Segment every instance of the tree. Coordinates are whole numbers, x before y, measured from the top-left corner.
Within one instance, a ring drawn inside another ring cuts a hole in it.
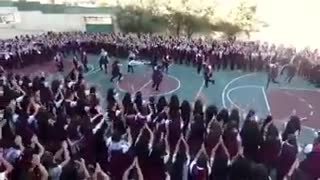
[[[175,1],[170,1],[165,5],[166,9],[166,16],[168,20],[171,30],[178,36],[183,32],[190,38],[194,33],[201,32],[209,31],[212,24],[212,18],[214,14],[214,8],[213,4],[205,5],[202,1],[211,2],[206,0],[198,0],[202,2],[195,2],[195,0],[177,0]]]
[[[219,21],[219,22],[212,26],[212,28],[215,32],[216,31],[224,33],[225,36],[229,39],[235,39],[237,35],[243,31],[239,26],[230,22],[224,21]]]
[[[121,31],[128,33],[128,32],[137,33],[152,33],[162,31],[166,28],[167,20],[162,16],[153,14],[153,12],[152,11],[148,9],[144,9],[137,6],[126,6],[122,8],[119,8],[118,12],[116,14],[117,24],[118,24]]]
[[[250,36],[250,32],[257,30],[257,26],[258,22],[256,15],[256,5],[252,5],[250,4],[246,1],[242,0],[237,7],[233,10],[232,10],[230,15],[232,19],[232,23],[233,23],[238,26],[246,33],[248,37]]]
[[[188,38],[192,38],[190,37],[195,33],[203,32],[207,32],[210,31],[212,25],[208,17],[202,16],[203,17],[198,17],[193,15],[189,15],[187,13],[184,17],[184,28],[186,35],[187,33]]]

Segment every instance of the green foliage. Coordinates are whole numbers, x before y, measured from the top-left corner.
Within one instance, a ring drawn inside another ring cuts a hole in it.
[[[191,5],[195,5],[190,2],[193,0],[181,0],[180,4],[175,6],[169,5],[166,6],[167,17],[170,27],[170,28],[178,37],[181,33],[185,33],[189,38],[195,33],[203,32],[207,32],[211,30],[212,22],[211,23],[211,18],[214,14],[214,9],[212,6],[204,7],[196,7]]]
[[[184,28],[185,32],[189,38],[195,33],[203,32],[207,32],[211,30],[212,25],[208,17],[205,16],[199,17],[192,15],[186,15],[185,18],[184,24]]]
[[[226,21],[220,21],[217,23],[211,28],[215,31],[223,32],[226,37],[229,38],[234,38],[240,33],[243,31],[240,26],[239,26],[236,24],[231,23]]]
[[[255,31],[257,26],[258,22],[256,15],[256,7],[257,6],[248,4],[246,1],[241,1],[237,7],[231,12],[232,20],[232,22],[241,28],[243,32],[245,32],[249,37],[250,32]]]
[[[128,33],[128,32],[137,33],[153,33],[162,31],[166,28],[167,24],[167,20],[163,17],[165,16],[154,15],[152,11],[138,7],[132,6],[127,6],[123,8],[120,8],[118,12],[116,13],[117,21],[118,25],[121,30],[122,31]]]
[[[131,0],[135,2],[128,5],[122,5],[122,8],[116,13],[118,25],[123,32],[144,33],[162,32],[168,30],[178,36],[181,34],[185,34],[189,37],[196,33],[217,31],[222,32],[228,37],[236,37],[239,33],[244,32],[248,34],[255,29],[255,25],[257,21],[255,16],[256,10],[256,6],[250,5],[243,0],[239,0],[240,2],[238,6],[230,12],[231,20],[226,20],[226,16],[221,19],[223,20],[216,20],[217,18],[215,12],[215,5],[212,0]]]

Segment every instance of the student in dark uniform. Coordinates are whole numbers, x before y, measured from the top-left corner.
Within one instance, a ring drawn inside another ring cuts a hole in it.
[[[77,69],[79,69],[79,65],[78,60],[76,56],[73,56],[73,60],[72,60],[74,68],[75,69],[79,70]]]
[[[196,55],[196,62],[197,68],[197,72],[199,75],[202,69],[204,59],[204,55],[200,52]]]
[[[101,53],[101,55],[99,61],[100,70],[102,71],[104,68],[105,73],[107,73],[107,66],[109,62],[109,60],[108,53],[106,51],[102,50]]]
[[[211,80],[212,74],[212,69],[211,65],[207,64],[206,66],[205,64],[204,75],[205,86],[207,89],[210,81],[213,85],[215,82],[212,78]]]
[[[54,59],[56,63],[57,68],[59,72],[63,72],[64,68],[64,64],[63,63],[62,58],[58,53],[54,58]]]
[[[170,65],[171,59],[170,55],[166,55],[163,59],[162,64],[163,68],[166,73],[168,73],[169,63]]]
[[[130,73],[128,72],[134,73],[133,64],[132,65],[133,61],[137,58],[134,57],[136,57],[134,53],[131,51],[130,53],[129,51],[129,55],[128,60],[129,58],[128,68],[127,72]]]
[[[116,78],[118,78],[119,82],[121,80],[122,76],[122,74],[120,70],[120,66],[119,61],[115,61],[112,65],[112,73],[111,71],[112,75],[112,79],[111,77],[110,82],[114,82],[112,81]]]
[[[282,67],[281,72],[280,74],[282,75],[286,69],[287,73],[286,81],[289,83],[291,83],[292,79],[294,78],[297,71],[297,68],[295,64],[294,63],[296,56],[295,56],[291,59],[290,63],[287,64]]]
[[[161,67],[157,66],[155,67],[154,68],[154,69],[152,77],[153,83],[152,88],[155,88],[156,91],[159,91],[159,87],[162,81],[163,77],[163,75]]]
[[[86,53],[85,50],[82,54],[81,59],[81,61],[83,65],[85,71],[88,72],[89,71],[88,64],[88,58]]]
[[[276,79],[278,75],[278,71],[279,67],[278,63],[274,64],[269,64],[269,68],[268,77],[266,88],[268,88],[271,81],[272,82],[276,84],[280,84],[279,83]]]

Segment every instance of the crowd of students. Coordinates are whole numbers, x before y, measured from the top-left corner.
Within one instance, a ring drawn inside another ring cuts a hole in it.
[[[299,116],[293,115],[288,120],[284,131],[280,132],[274,124],[271,115],[260,121],[256,121],[254,111],[249,111],[246,117],[242,117],[237,109],[219,109],[213,105],[204,106],[199,99],[194,103],[186,101],[181,101],[177,95],[173,95],[168,99],[164,97],[151,97],[145,100],[140,91],[135,94],[126,93],[121,99],[114,89],[109,89],[106,96],[106,109],[101,106],[103,100],[99,99],[95,87],[88,87],[83,78],[82,74],[73,70],[73,75],[66,77],[63,81],[55,80],[50,84],[43,73],[35,77],[22,76],[6,72],[1,68],[0,89],[0,124],[1,150],[0,155],[1,169],[0,178],[7,179],[113,179],[166,180],[164,179],[183,180],[189,179],[202,180],[212,179],[223,180],[269,180],[273,175],[276,180],[290,179],[315,180],[320,177],[318,164],[320,156],[320,137],[316,137],[313,144],[306,147],[306,157],[300,162],[298,158],[299,148],[297,141],[301,128]]]
[[[220,109],[214,105],[205,105],[199,100],[193,103],[180,99],[176,94],[169,97],[151,97],[145,100],[142,93],[131,94],[127,93],[120,97],[115,89],[109,89],[105,100],[99,98],[97,90],[94,86],[88,87],[81,72],[74,69],[62,80],[47,81],[45,72],[34,77],[7,72],[4,68],[0,68],[0,163],[0,179],[63,179],[67,180],[80,179],[111,179],[180,180],[261,180],[273,178],[278,180],[289,179],[314,180],[320,178],[318,162],[320,162],[320,137],[315,136],[314,143],[305,148],[306,157],[299,159],[298,155],[301,150],[297,142],[301,129],[300,118],[293,114],[289,119],[283,132],[275,126],[271,115],[257,121],[253,109],[243,118],[238,109]],[[54,34],[50,33],[45,36],[51,42],[66,44],[55,49],[64,53],[84,50],[88,52],[99,52],[102,48],[107,50],[111,55],[127,57],[127,49],[138,49],[139,57],[151,57],[155,60],[160,59],[162,54],[170,53],[174,60],[183,63],[193,63],[193,55],[197,56],[197,52],[190,56],[188,48],[203,48],[200,53],[204,52],[203,41],[194,41],[186,44],[186,50],[172,46],[173,43],[180,46],[184,45],[178,38],[144,35],[140,37],[131,35],[71,33]],[[222,60],[219,68],[224,68],[224,61],[232,68],[238,67],[256,70],[262,61],[254,61],[252,68],[250,62],[238,64],[231,58]],[[247,43],[241,42],[239,46],[216,42],[218,49],[225,47],[225,51],[233,52],[228,48],[255,47],[255,43]],[[212,64],[218,69],[219,65],[218,61]],[[175,52],[183,52],[179,56],[175,56]],[[153,47],[145,46],[149,41]],[[171,48],[180,50],[171,52]],[[193,46],[194,43],[199,43],[199,46]],[[105,101],[107,106],[101,105]]]
[[[44,59],[52,59],[58,52],[62,52],[66,55],[69,51],[75,54],[79,50],[83,49],[90,53],[100,53],[101,48],[107,50],[110,55],[127,58],[131,50],[138,52],[137,57],[157,61],[169,55],[175,62],[188,64],[204,62],[210,63],[215,70],[228,68],[232,69],[241,69],[247,71],[257,71],[264,70],[271,63],[277,62],[281,65],[287,64],[291,61],[297,66],[299,74],[313,82],[320,83],[320,74],[319,53],[317,49],[313,50],[306,48],[302,50],[297,50],[293,47],[285,47],[281,45],[277,46],[273,44],[249,41],[234,41],[214,40],[209,38],[203,39],[188,39],[184,37],[179,37],[159,35],[140,34],[92,33],[76,32],[56,33],[51,32],[41,35],[15,37],[15,39],[0,40],[0,52],[1,50],[0,62],[3,67],[10,68],[22,67],[34,63],[40,62]]]

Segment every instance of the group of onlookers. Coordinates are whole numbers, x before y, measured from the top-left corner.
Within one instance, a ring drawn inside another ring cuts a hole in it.
[[[294,63],[298,68],[300,75],[316,83],[320,80],[319,73],[320,75],[319,53],[317,49],[313,50],[306,48],[302,50],[297,50],[296,48],[253,41],[231,41],[208,39],[190,39],[183,37],[143,34],[100,33],[71,32],[61,33],[56,33],[50,32],[42,35],[30,35],[17,37],[13,39],[0,40],[0,65],[7,68],[14,68],[23,67],[29,64],[38,63],[52,59],[59,52],[63,52],[65,56],[69,53],[78,54],[76,53],[84,49],[90,53],[99,53],[101,49],[107,50],[111,55],[124,58],[128,57],[129,51],[136,51],[138,57],[156,61],[168,55],[176,62],[190,64],[196,60],[197,56],[201,56],[201,61],[208,62],[213,65],[216,70],[229,68],[253,71],[257,71],[266,69],[270,63],[278,62],[281,66],[290,63]]]
[[[205,105],[198,99],[194,104],[185,100],[181,101],[177,95],[173,95],[169,98],[162,96],[145,99],[141,91],[134,94],[126,93],[120,97],[115,89],[109,89],[105,100],[99,98],[95,87],[88,87],[81,72],[74,70],[63,80],[55,80],[50,83],[47,79],[45,73],[32,77],[7,72],[2,68],[0,72],[0,155],[1,179],[17,179],[21,180],[46,179],[63,179],[67,180],[78,179],[130,179],[163,180],[167,179],[180,180],[205,180],[209,179],[224,180],[269,180],[271,177],[278,180],[289,179],[314,180],[320,178],[318,162],[320,161],[320,137],[315,137],[314,143],[305,148],[306,157],[298,159],[301,149],[297,141],[301,130],[300,118],[293,114],[288,121],[285,128],[282,132],[274,125],[272,116],[268,116],[264,119],[257,121],[253,110],[247,111],[247,116],[243,118],[237,109],[220,109],[213,105]],[[107,107],[102,109],[102,101],[106,101]]]

